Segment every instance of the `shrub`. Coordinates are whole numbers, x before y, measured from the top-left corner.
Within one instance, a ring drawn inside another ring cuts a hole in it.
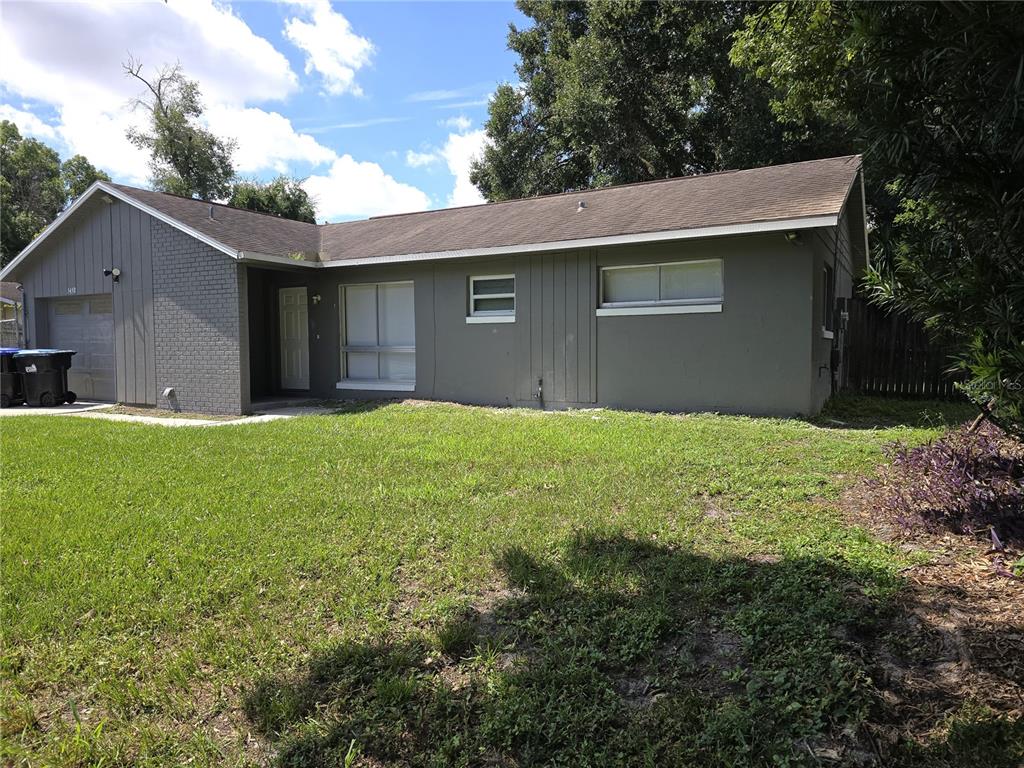
[[[877,482],[882,510],[909,527],[923,523],[928,529],[945,528],[960,533],[973,533],[993,527],[1000,537],[1024,538],[1024,446],[991,423],[985,423],[973,431],[966,427],[954,428],[939,439],[913,448],[898,442],[887,449],[889,464],[884,467]]]

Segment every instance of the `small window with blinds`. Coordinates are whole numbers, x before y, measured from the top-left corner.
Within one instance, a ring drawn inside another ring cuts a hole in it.
[[[489,275],[487,276],[474,276],[469,278],[469,313],[467,317],[467,323],[506,322],[515,322],[515,275]]]

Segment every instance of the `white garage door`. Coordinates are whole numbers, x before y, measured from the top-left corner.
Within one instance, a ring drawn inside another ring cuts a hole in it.
[[[116,399],[113,344],[114,330],[112,307],[112,298],[109,293],[50,301],[48,317],[49,347],[76,350],[69,373],[69,389],[76,393],[79,399],[112,401]]]

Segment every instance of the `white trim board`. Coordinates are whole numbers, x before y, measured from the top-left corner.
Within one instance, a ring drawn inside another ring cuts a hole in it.
[[[505,323],[515,323],[516,319],[515,314],[509,315],[470,315],[465,318],[467,324],[482,324]]]
[[[415,382],[401,381],[362,380],[348,379],[336,382],[336,389],[343,390],[386,391],[415,391]]]
[[[610,316],[626,316],[705,313],[722,313],[722,303],[710,303],[708,304],[673,305],[658,305],[623,307],[598,307],[595,312],[597,317]]]

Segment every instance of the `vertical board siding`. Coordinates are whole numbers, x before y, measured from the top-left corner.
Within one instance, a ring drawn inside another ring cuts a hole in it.
[[[573,253],[565,257],[562,286],[565,306],[565,328],[564,345],[565,367],[565,400],[572,402],[579,402],[579,318],[577,298],[578,294],[577,287],[579,254]]]
[[[38,345],[46,342],[45,305],[36,300],[73,296],[111,295],[114,315],[114,334],[113,345],[117,399],[121,401],[140,404],[156,404],[153,340],[154,319],[153,306],[151,216],[119,201],[109,204],[95,200],[76,212],[57,235],[44,245],[23,281],[30,298],[26,302],[32,315],[35,332],[31,342]],[[122,273],[118,284],[103,275],[103,269],[118,267]]]
[[[545,403],[558,404],[591,403],[596,401],[596,258],[593,251],[576,251],[568,253],[533,255],[523,259],[526,266],[523,282],[526,288],[517,297],[517,313],[523,318],[522,329],[517,337],[517,356],[521,369],[529,372],[529,376],[521,376],[517,395],[522,402],[534,400],[538,378],[543,381],[543,398]]]
[[[127,367],[124,362],[127,358],[129,351],[126,346],[126,340],[124,331],[125,317],[128,310],[125,305],[125,293],[119,285],[119,290],[113,290],[115,363],[116,367],[116,385],[117,397],[119,401],[129,401],[127,381]],[[123,205],[115,204],[110,207],[110,265],[119,266],[123,263],[122,250],[122,211]]]
[[[964,379],[962,374],[950,372],[950,349],[932,339],[922,324],[898,313],[888,313],[861,299],[849,299],[847,305],[849,314],[844,359],[848,361],[847,388],[865,394],[897,397],[949,399],[963,398],[955,383]]]
[[[156,404],[155,347],[154,331],[155,325],[153,294],[153,274],[152,221],[146,221],[142,229],[143,236],[141,250],[144,255],[144,267],[141,275],[143,308],[142,319],[146,341],[143,364],[145,373],[145,393],[152,398],[152,403]]]

